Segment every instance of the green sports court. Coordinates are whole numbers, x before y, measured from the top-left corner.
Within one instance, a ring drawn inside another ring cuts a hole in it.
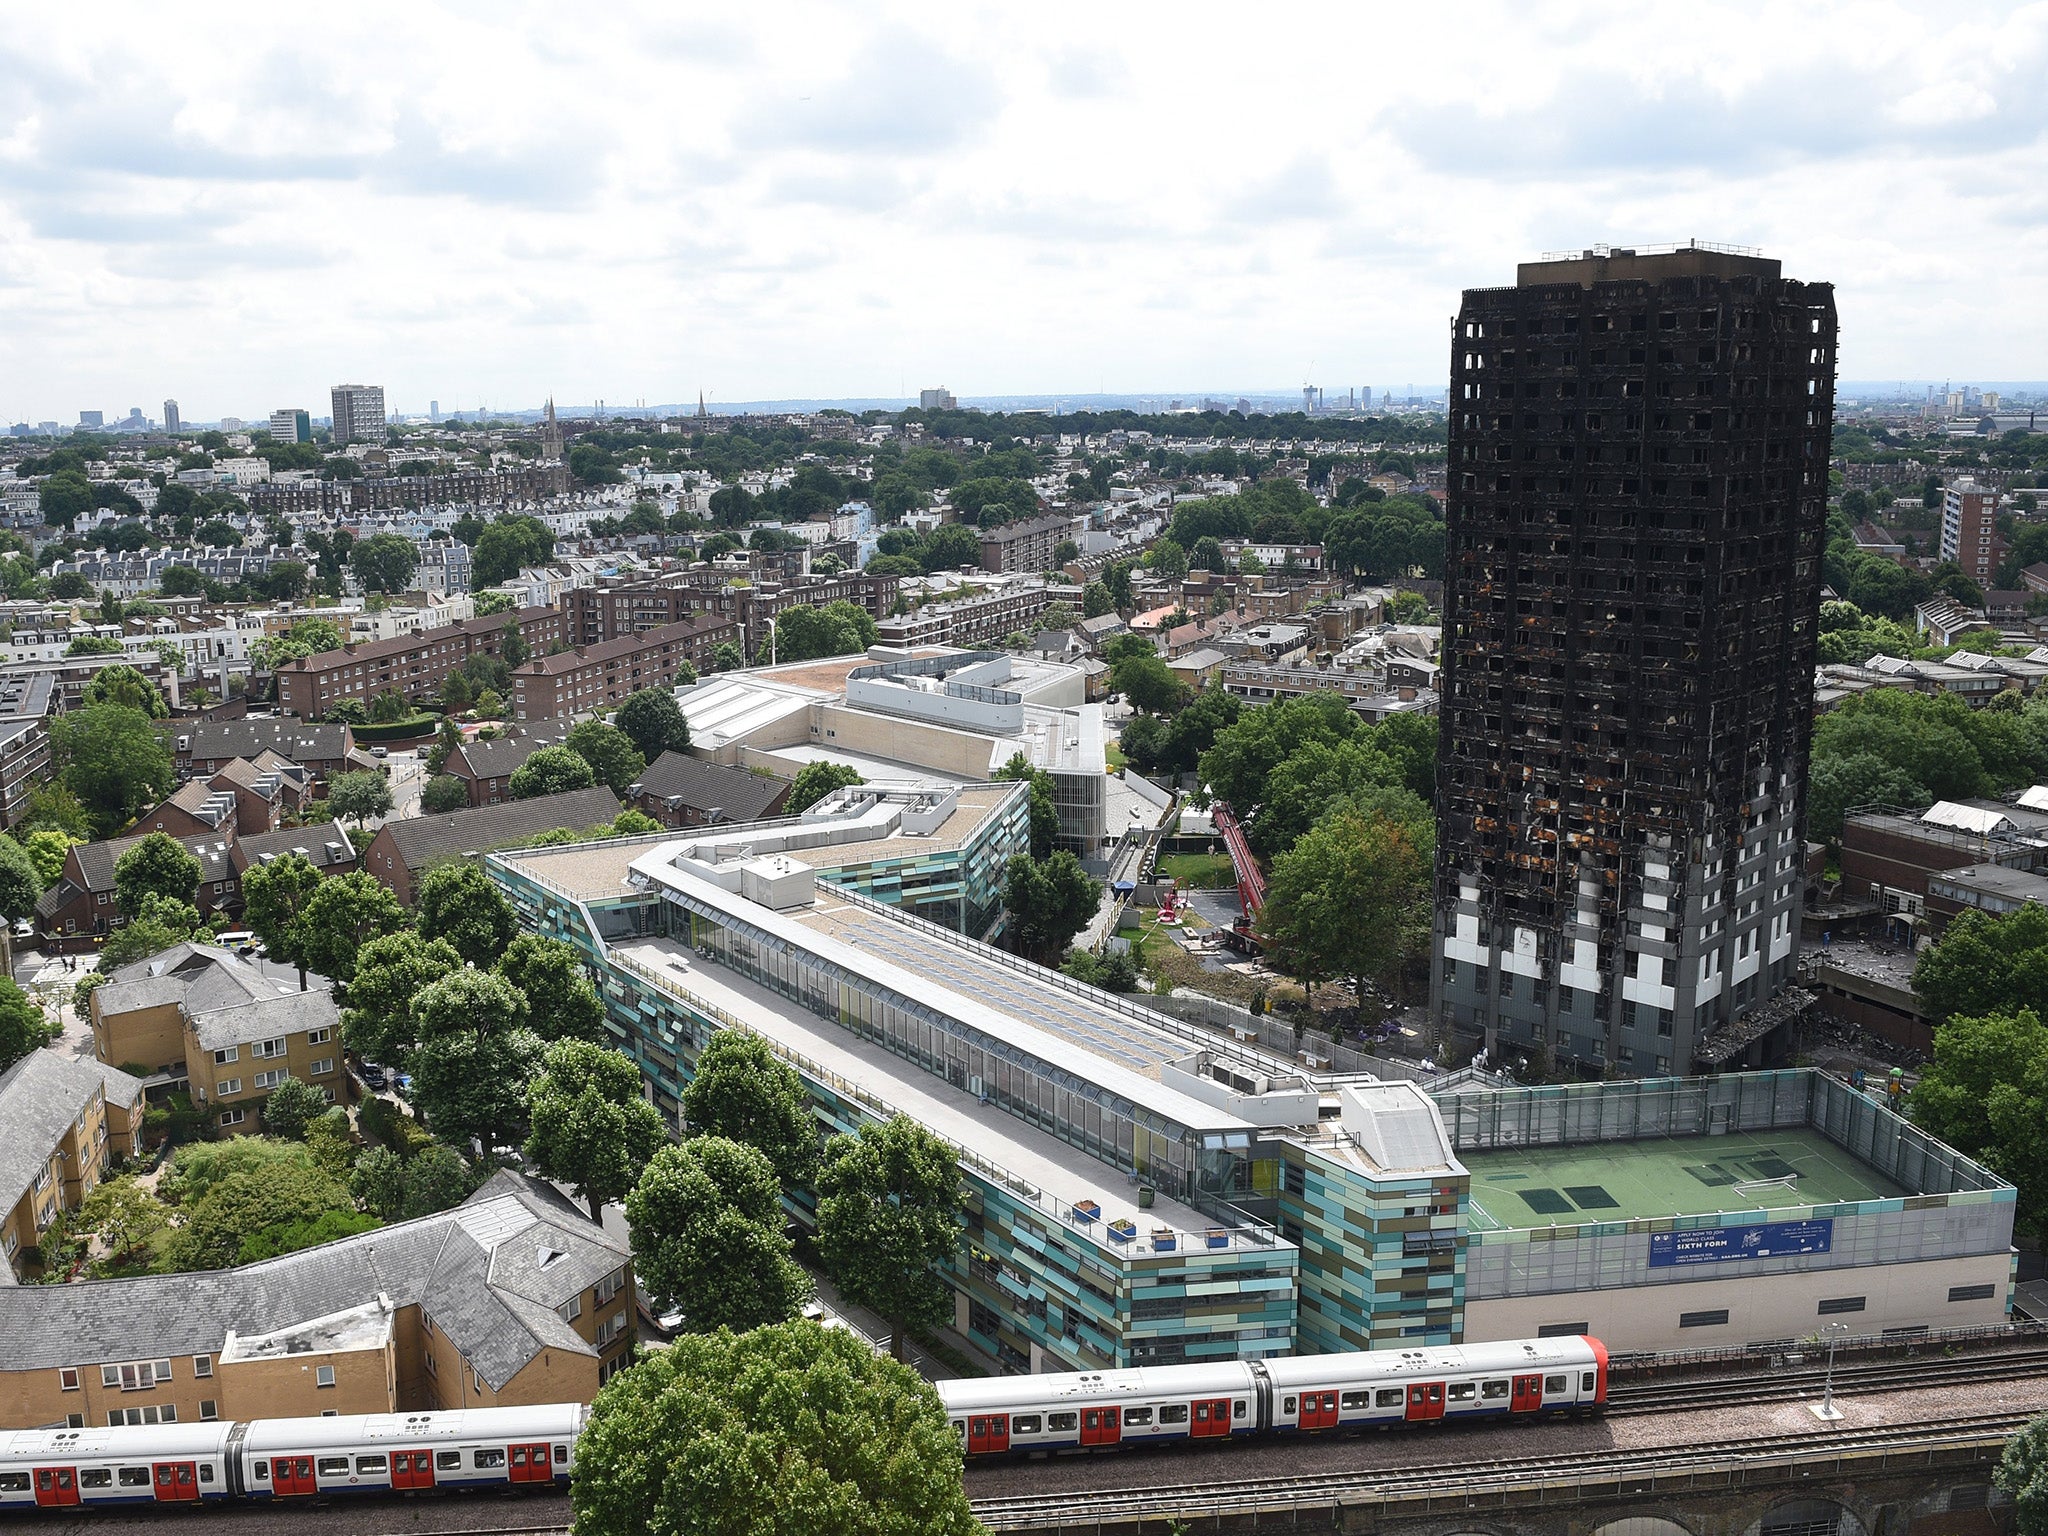
[[[1471,1231],[1478,1232],[1789,1208],[1895,1198],[1907,1193],[1816,1131],[1802,1126],[1763,1131],[1461,1152],[1460,1159],[1471,1172]]]

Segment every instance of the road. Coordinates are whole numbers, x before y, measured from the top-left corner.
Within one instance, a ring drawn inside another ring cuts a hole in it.
[[[386,822],[417,817],[420,813],[420,799],[427,776],[423,760],[416,751],[393,751],[382,761],[387,770],[394,807],[387,817],[370,819],[367,825],[373,828],[380,827]]]

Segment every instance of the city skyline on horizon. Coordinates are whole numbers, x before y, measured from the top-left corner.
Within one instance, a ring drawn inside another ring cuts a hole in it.
[[[904,398],[936,380],[999,379],[1011,394],[1154,394],[1148,380],[1231,376],[1305,382],[1441,379],[1459,292],[1513,281],[1516,263],[1562,247],[1698,238],[1763,248],[1793,277],[1829,272],[1841,294],[1845,376],[2025,377],[2048,355],[2048,314],[2019,300],[2048,281],[2033,163],[2048,107],[2026,84],[2048,63],[2048,13],[1986,0],[1934,16],[1781,6],[1765,24],[1741,5],[1695,13],[1677,50],[1662,16],[1603,4],[1564,18],[1504,6],[1444,15],[1324,15],[1313,51],[1279,29],[1245,31],[1220,50],[1198,15],[1115,36],[970,9],[938,25],[907,11],[854,16],[828,8],[701,22],[630,10],[587,18],[567,37],[537,14],[475,22],[429,5],[399,29],[351,12],[315,38],[137,12],[89,37],[47,15],[25,17],[0,46],[0,270],[11,322],[0,342],[0,416],[34,422],[175,399],[309,408],[336,378],[383,377],[411,413],[409,378],[453,400],[631,397],[691,399],[706,378],[728,399]],[[1360,101],[1348,75],[1361,55],[1397,62]]]

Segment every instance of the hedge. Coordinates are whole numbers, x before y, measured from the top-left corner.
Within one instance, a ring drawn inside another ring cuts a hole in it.
[[[373,723],[351,727],[356,743],[384,743],[430,737],[439,726],[441,716],[417,714],[405,720],[380,724]]]

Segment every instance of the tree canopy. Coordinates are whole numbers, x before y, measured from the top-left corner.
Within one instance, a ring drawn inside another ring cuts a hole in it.
[[[612,721],[627,736],[646,762],[652,763],[667,751],[687,751],[690,739],[688,723],[671,689],[648,687],[634,691],[622,702]]]
[[[485,970],[495,964],[518,932],[517,921],[510,904],[479,865],[465,860],[454,860],[431,867],[418,884],[415,897],[419,933],[424,940],[444,939],[463,960]]]
[[[529,798],[570,792],[591,787],[597,779],[590,765],[582,756],[565,746],[542,747],[532,754],[509,778],[508,787],[514,798]]]
[[[53,718],[49,726],[55,764],[60,765],[64,783],[87,812],[99,837],[113,836],[175,788],[176,778],[173,757],[149,716],[138,709],[110,702],[86,705]]]
[[[794,604],[776,617],[773,649],[764,641],[756,661],[790,662],[859,653],[875,643],[879,631],[873,618],[863,608],[841,598],[821,606]]]
[[[640,1072],[631,1060],[616,1050],[575,1038],[550,1045],[528,1093],[529,1133],[525,1150],[542,1176],[575,1186],[589,1206],[592,1222],[601,1222],[603,1205],[623,1199],[634,1186],[638,1173],[668,1140],[668,1130],[659,1111],[642,1097]]]
[[[862,784],[866,781],[858,771],[849,765],[819,760],[807,763],[797,772],[783,809],[786,815],[799,815],[839,788]]]
[[[883,1122],[864,1122],[856,1134],[837,1137],[828,1147],[818,1179],[818,1248],[826,1267],[848,1303],[871,1309],[892,1323],[894,1353],[901,1359],[907,1328],[941,1326],[953,1316],[952,1293],[939,1269],[958,1252],[966,1200],[954,1150],[918,1123],[900,1115]]]
[[[748,1332],[686,1337],[617,1376],[600,1392],[578,1446],[578,1474],[572,1493],[577,1536],[645,1536],[649,1531],[709,1536],[970,1536],[979,1531],[962,1486],[963,1447],[933,1389],[904,1366],[881,1358],[854,1336],[798,1320]]]
[[[1935,1033],[1934,1058],[1913,1087],[1909,1105],[1912,1118],[1921,1128],[2011,1181],[2017,1191],[2016,1220],[2024,1227],[2038,1230],[2048,1218],[2048,1141],[2041,1133],[2048,1120],[2048,1028],[2032,1008],[2010,1013],[1949,1017]]]
[[[2031,903],[2006,916],[1966,908],[1944,930],[1938,942],[1920,955],[1913,977],[1913,989],[1930,1017],[1938,1022],[1954,1015],[2007,1015],[2029,1010],[2048,1018],[2048,911]]]
[[[369,818],[387,816],[394,806],[388,780],[375,770],[338,773],[329,781],[326,802],[330,815],[354,820],[360,828]]]
[[[1011,858],[1006,870],[1004,901],[1011,920],[1011,933],[1021,951],[1043,964],[1054,964],[1093,918],[1101,902],[1101,884],[1088,875],[1077,858],[1067,851],[1058,851],[1041,861],[1019,853]]]
[[[355,870],[323,880],[304,900],[292,957],[299,964],[345,987],[354,979],[359,949],[371,940],[410,927],[410,917],[391,890],[364,870]]]
[[[638,782],[647,765],[647,758],[621,728],[598,720],[584,720],[572,727],[565,739],[565,747],[585,760],[597,781],[604,784],[623,799],[632,785]]]
[[[684,1312],[687,1330],[701,1334],[722,1328],[751,1329],[793,1318],[811,1292],[808,1278],[791,1255],[779,1183],[767,1158],[751,1147],[715,1136],[699,1136],[684,1144],[664,1146],[655,1152],[625,1203],[639,1282],[653,1299]]]
[[[1352,981],[1362,1013],[1369,1005],[1370,989],[1376,984],[1390,997],[1404,967],[1427,947],[1429,898],[1434,842],[1434,828],[1418,802],[1419,815],[1400,820],[1381,811],[1347,810],[1316,822],[1275,860],[1268,900],[1257,922],[1279,965],[1309,986],[1335,977]]]
[[[176,839],[163,832],[151,832],[123,854],[115,864],[115,899],[117,908],[126,918],[138,916],[147,897],[160,896],[183,902],[191,902],[203,872],[202,864]]]
[[[775,1057],[761,1038],[738,1030],[727,1028],[715,1031],[699,1058],[693,1075],[682,1096],[683,1114],[692,1132],[728,1139],[756,1149],[768,1160],[785,1190],[810,1186],[818,1164],[818,1121],[809,1096],[795,1070]]]

